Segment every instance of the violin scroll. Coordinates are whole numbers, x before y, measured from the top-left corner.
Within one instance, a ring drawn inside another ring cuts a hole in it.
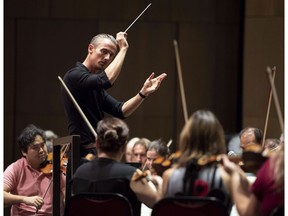
[[[141,171],[140,169],[136,169],[136,170],[132,177],[132,181],[138,181],[144,178],[147,178],[148,175],[146,171]]]

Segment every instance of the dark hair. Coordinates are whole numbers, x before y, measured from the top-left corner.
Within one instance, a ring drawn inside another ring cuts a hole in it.
[[[260,144],[262,143],[263,135],[262,130],[258,128],[255,128],[254,131],[256,142]]]
[[[102,151],[107,152],[117,152],[120,148],[126,144],[129,137],[129,129],[126,123],[120,119],[113,117],[108,117],[98,122],[97,128],[96,132],[97,131],[99,147]]]
[[[35,138],[37,135],[41,136],[44,141],[45,141],[44,131],[41,129],[36,127],[35,125],[31,124],[24,128],[24,129],[20,135],[17,140],[17,142],[19,146],[21,151],[25,153],[27,153],[28,146],[34,142]]]
[[[247,127],[243,129],[242,129],[239,134],[239,138],[241,138],[241,137],[245,132],[249,131],[253,131],[255,138],[255,143],[260,144],[262,144],[263,137],[263,133],[261,129],[252,127]]]
[[[169,149],[166,144],[162,139],[157,139],[159,140],[155,140],[151,141],[149,145],[148,146],[147,152],[148,151],[155,150],[158,155],[162,157],[167,157],[169,154]]]

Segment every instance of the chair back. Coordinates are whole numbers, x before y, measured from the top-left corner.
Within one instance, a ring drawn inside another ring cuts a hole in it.
[[[79,194],[74,195],[66,202],[65,209],[65,216],[93,215],[98,216],[115,216],[113,215],[122,216],[132,216],[132,208],[127,198],[120,194],[116,193],[85,193]]]
[[[78,182],[77,183],[76,185],[73,181],[72,186],[74,194],[80,194],[89,192],[90,193],[116,193],[120,194],[129,200],[133,210],[133,214],[137,216],[141,214],[141,204],[138,199],[136,195],[132,190],[130,187],[130,182],[128,179],[124,178],[119,178],[100,180],[90,180],[78,178],[73,180]]]
[[[192,216],[190,215],[205,216],[209,215],[218,216],[229,216],[228,211],[224,204],[219,200],[213,197],[202,197],[182,196],[177,197],[168,197],[161,200],[154,205],[151,216],[164,216],[171,215]]]
[[[282,206],[277,207],[274,209],[273,210],[270,214],[270,216],[284,216],[284,205],[280,205]]]

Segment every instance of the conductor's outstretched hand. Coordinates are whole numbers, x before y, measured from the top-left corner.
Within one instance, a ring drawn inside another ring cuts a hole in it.
[[[166,78],[167,74],[166,73],[162,73],[162,74],[154,78],[155,74],[153,71],[152,73],[146,80],[140,92],[146,96],[147,96],[152,93],[156,91],[160,86],[162,81]]]

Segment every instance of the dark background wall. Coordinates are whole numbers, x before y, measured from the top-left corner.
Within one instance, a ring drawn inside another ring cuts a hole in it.
[[[284,117],[284,31],[284,0],[246,0],[245,13],[244,44],[243,67],[243,89],[242,112],[243,126],[252,125],[260,128],[264,127],[270,88],[268,77],[266,71],[266,66],[276,66],[275,86],[278,94],[282,114]],[[275,108],[274,100],[272,101],[267,131],[267,137],[279,137],[281,132],[279,121]]]
[[[227,134],[239,132],[242,127],[250,125],[263,128],[267,108],[268,96],[270,88],[266,73],[266,66],[278,66],[275,83],[282,111],[284,102],[284,1],[278,0],[197,0],[137,0],[120,1],[116,0],[105,1],[93,0],[76,1],[66,0],[4,0],[4,168],[20,156],[16,141],[17,136],[26,125],[32,123],[44,129],[51,129],[61,136],[68,135],[65,116],[60,95],[60,83],[57,78],[73,67],[76,61],[83,61],[86,56],[88,43],[95,34],[105,32],[114,35],[120,31],[124,31],[148,4],[152,2],[151,6],[128,31],[129,50],[120,76],[110,93],[119,100],[127,100],[138,92],[147,77],[154,71],[158,75],[165,71],[168,76],[158,91],[145,100],[144,104],[130,117],[126,121],[131,129],[131,137],[136,136],[152,139],[162,138],[167,141],[173,138],[173,148],[176,148],[178,137],[184,122],[173,41],[178,40],[188,111],[189,115],[199,109],[210,109],[217,115]],[[272,137],[279,137],[280,131],[274,104],[271,108],[271,121],[267,134]]]
[[[219,118],[223,124],[226,132],[236,132],[241,126],[241,91],[242,45],[243,1],[166,1],[152,1],[152,5],[132,27],[128,32],[129,50],[121,75],[110,92],[114,96],[120,100],[125,100],[136,94],[140,89],[145,80],[153,71],[157,74],[165,72],[169,75],[157,93],[148,98],[137,112],[126,120],[131,129],[131,136],[142,136],[154,139],[161,137],[167,141],[172,137],[175,145],[179,133],[184,123],[176,66],[175,54],[173,44],[174,39],[178,40],[186,95],[188,114],[203,108],[211,109]],[[124,31],[147,5],[148,1],[81,1],[9,1],[5,2],[5,116],[5,165],[13,161],[18,155],[18,148],[15,144],[15,139],[27,124],[33,123],[44,129],[51,129],[61,136],[67,136],[67,125],[60,95],[60,83],[56,76],[61,76],[78,61],[83,61],[86,55],[88,43],[93,36],[100,32],[107,32],[114,35],[119,31]]]

